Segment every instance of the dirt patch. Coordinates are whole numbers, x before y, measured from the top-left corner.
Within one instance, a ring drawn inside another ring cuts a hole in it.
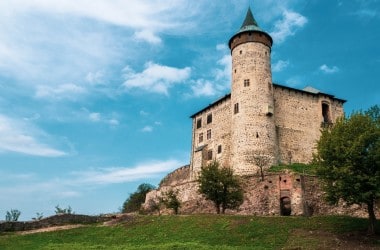
[[[16,233],[16,234],[20,235],[35,234],[33,233],[49,232],[53,231],[66,230],[76,228],[84,226],[85,225],[80,224],[76,224],[74,225],[56,226],[49,227],[37,229],[25,231],[21,231]]]
[[[338,234],[330,232],[325,231],[313,230],[297,229],[292,231],[288,241],[283,249],[301,249],[299,246],[301,245],[303,246],[307,245],[308,247],[303,249],[340,249],[344,250],[369,249],[380,249],[380,236],[367,236],[365,232],[354,232],[342,234]]]

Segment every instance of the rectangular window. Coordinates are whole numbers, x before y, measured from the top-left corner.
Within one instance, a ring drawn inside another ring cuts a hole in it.
[[[196,124],[197,129],[201,128],[202,126],[202,118],[199,118],[197,121],[197,126]]]
[[[248,79],[244,79],[244,87],[248,87],[250,84],[250,80]]]
[[[239,103],[235,103],[234,106],[234,114],[240,113],[239,112]]]
[[[207,153],[207,158],[208,160],[212,160],[213,158],[213,154],[212,150],[209,150]]]
[[[208,130],[207,131],[207,140],[211,139],[211,129],[210,129]]]
[[[222,151],[222,146],[220,145],[218,145],[218,153],[219,155]]]
[[[207,115],[207,124],[213,123],[212,122],[212,114],[211,113]]]
[[[199,143],[203,142],[203,133],[200,133],[199,136]]]

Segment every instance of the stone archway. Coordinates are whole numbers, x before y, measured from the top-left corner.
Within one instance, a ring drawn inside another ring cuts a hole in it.
[[[283,216],[290,216],[291,214],[291,201],[289,197],[282,197],[280,200],[280,214]]]

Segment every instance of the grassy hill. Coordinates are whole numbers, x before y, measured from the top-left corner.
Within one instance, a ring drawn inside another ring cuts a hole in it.
[[[134,216],[124,221],[120,221],[107,226],[101,224],[85,225],[73,229],[20,235],[19,233],[0,233],[0,249],[145,249],[334,249],[338,248],[355,249],[359,248],[370,249],[380,249],[380,237],[366,237],[365,233],[367,225],[367,220],[358,218],[330,216],[318,217],[264,217],[244,216],[191,215],[187,216]]]

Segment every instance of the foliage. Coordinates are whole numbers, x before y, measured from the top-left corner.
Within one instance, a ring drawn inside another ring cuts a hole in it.
[[[11,209],[11,211],[7,211],[6,213],[5,220],[9,222],[14,221],[18,221],[19,217],[21,214],[22,213],[18,210],[16,209]]]
[[[268,167],[273,157],[266,155],[261,152],[255,152],[257,153],[252,152],[251,154],[248,154],[247,158],[248,162],[250,162],[254,164],[259,167],[260,171],[261,179],[261,181],[264,181],[264,167]]]
[[[140,210],[141,206],[145,201],[146,195],[147,193],[155,188],[153,185],[145,183],[138,185],[137,191],[131,194],[123,204],[122,211],[124,213],[135,212]]]
[[[161,198],[163,205],[164,203],[166,207],[170,209],[173,209],[174,214],[176,214],[177,215],[181,206],[181,202],[179,200],[177,196],[178,195],[178,191],[176,192],[171,189],[169,191],[164,193],[162,198]]]
[[[327,129],[323,131],[317,146],[318,151],[314,158],[318,166],[318,175],[323,179],[327,196],[327,200],[332,203],[336,203],[341,199],[345,200],[348,204],[366,204],[368,208],[369,224],[368,232],[373,234],[375,222],[374,204],[376,199],[380,199],[380,124],[377,112],[378,108],[374,107],[366,112],[353,113],[350,117],[340,119],[331,130]]]
[[[338,216],[312,217],[308,218],[302,217],[275,217],[204,215],[190,215],[188,216],[137,216],[127,222],[109,227],[95,225],[79,227],[74,229],[33,234],[21,235],[14,233],[0,234],[0,249],[8,250],[19,249],[102,249],[231,249],[335,249],[339,238],[340,248],[344,248],[345,240],[340,240],[348,235],[355,235],[366,228],[366,219]],[[380,238],[375,238],[360,245],[361,249],[377,249],[380,245]],[[354,239],[350,239],[346,244],[350,244],[350,249],[355,249]]]
[[[316,165],[312,164],[294,163],[293,164],[287,165],[279,165],[273,166],[267,170],[270,172],[281,172],[285,170],[289,170],[293,172],[302,174],[315,175],[316,173]]]
[[[73,212],[71,207],[69,206],[66,208],[60,208],[60,206],[58,205],[56,206],[55,207],[55,214],[74,214],[74,212]]]
[[[243,202],[243,190],[237,177],[233,175],[233,169],[225,167],[220,167],[218,161],[214,161],[209,164],[201,168],[200,175],[198,179],[199,187],[199,192],[204,195],[207,200],[211,200],[214,204],[217,213],[219,214],[220,212],[224,213],[226,209],[235,209],[239,207]]]
[[[37,211],[36,216],[37,217],[33,217],[32,220],[37,221],[42,219],[43,217],[43,213],[38,213]]]

